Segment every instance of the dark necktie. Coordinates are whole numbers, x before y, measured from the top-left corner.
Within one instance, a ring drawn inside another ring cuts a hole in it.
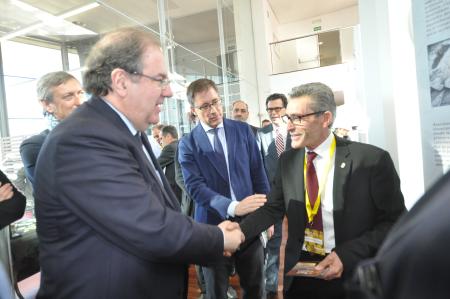
[[[314,205],[317,199],[319,188],[318,180],[315,168],[313,161],[317,155],[315,152],[309,151],[307,154],[307,161],[306,180],[307,190],[310,203],[312,209],[314,209]],[[312,228],[319,230],[323,230],[322,217],[321,212],[321,208],[320,206],[313,220]]]
[[[219,163],[221,168],[225,175],[226,174],[228,176],[227,164],[226,161],[222,144],[219,138],[218,133],[219,128],[214,128],[216,129],[212,129],[212,130],[214,134],[213,142],[215,155]]]
[[[147,138],[143,133],[142,135],[139,131],[135,134],[135,138],[142,149],[143,146],[149,155],[148,159],[151,169],[158,178],[161,185],[163,185],[162,176],[162,172],[158,166],[157,168],[157,164],[155,164],[156,159],[154,157],[153,152],[151,146],[146,138]]]

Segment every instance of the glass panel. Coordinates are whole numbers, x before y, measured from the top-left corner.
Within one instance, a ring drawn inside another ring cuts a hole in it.
[[[62,69],[61,54],[60,50],[21,43],[8,41],[2,44],[3,64],[5,86],[6,100],[8,111],[10,134],[11,136],[36,134],[45,128],[45,123],[42,119],[42,110],[36,98],[36,78],[48,72]],[[32,122],[27,124],[27,119]]]
[[[270,44],[271,46],[272,73],[276,74],[332,65],[343,63],[353,59],[353,28],[344,28],[344,29],[320,33],[318,34]]]
[[[338,64],[342,63],[341,54],[340,35],[340,31],[329,31],[331,32],[326,32],[318,34],[318,41],[320,56],[320,66],[326,66],[331,65]]]

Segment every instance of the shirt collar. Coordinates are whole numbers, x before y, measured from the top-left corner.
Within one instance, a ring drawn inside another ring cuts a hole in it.
[[[316,154],[322,158],[327,155],[330,149],[331,144],[334,137],[334,135],[330,132],[328,136],[325,141],[324,141],[317,147],[313,150]],[[306,153],[309,151],[311,151],[310,149],[306,148],[305,154]]]
[[[211,132],[209,131],[215,129],[211,127],[207,124],[202,121],[200,121],[200,124],[206,133]],[[221,122],[218,126],[217,124],[217,128],[223,128],[224,126],[223,127],[223,122]]]
[[[108,101],[102,98],[103,101],[117,113],[122,120],[125,124],[133,136],[135,136],[138,131],[135,128],[128,118],[118,110]]]

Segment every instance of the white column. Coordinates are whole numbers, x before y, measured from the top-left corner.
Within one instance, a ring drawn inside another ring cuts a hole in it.
[[[260,126],[260,113],[263,112],[265,99],[270,91],[269,71],[267,55],[268,44],[265,37],[265,25],[264,14],[265,10],[263,7],[265,0],[234,0],[233,2],[237,52],[240,83],[240,91],[241,99],[245,100],[248,104],[250,113],[249,122],[254,125]]]
[[[361,102],[366,111],[367,123],[368,143],[376,145],[388,151],[393,159],[400,176],[406,207],[410,208],[424,191],[421,142],[417,85],[414,50],[409,27],[410,9],[410,0],[398,0],[394,1],[384,0],[359,0],[359,6],[361,37],[361,46],[362,68],[360,72]]]

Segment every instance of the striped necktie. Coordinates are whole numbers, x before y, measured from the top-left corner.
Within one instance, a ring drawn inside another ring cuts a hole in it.
[[[284,150],[285,149],[284,144],[284,139],[278,128],[276,128],[275,134],[276,136],[275,141],[277,153],[278,157],[279,157]]]

